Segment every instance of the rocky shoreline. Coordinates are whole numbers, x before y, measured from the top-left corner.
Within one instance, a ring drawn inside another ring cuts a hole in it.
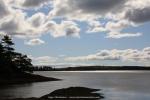
[[[54,81],[59,81],[60,79],[49,77],[47,77],[39,75],[28,73],[20,73],[22,74],[17,74],[16,77],[13,77],[9,79],[5,78],[5,77],[0,79],[0,85],[17,84],[23,84],[28,83],[39,82]]]

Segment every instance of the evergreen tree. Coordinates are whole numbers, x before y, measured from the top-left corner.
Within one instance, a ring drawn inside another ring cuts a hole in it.
[[[8,52],[12,49],[7,45],[7,43],[5,43],[4,39],[8,40],[8,39],[5,35],[5,39],[4,37],[2,41],[1,39],[0,46],[0,75],[3,77],[4,76],[8,78],[12,76],[13,74],[13,66],[12,68],[13,64],[12,66],[10,55],[12,53]],[[9,43],[11,41],[6,41]]]
[[[23,72],[22,71],[32,72],[31,67],[33,66],[31,62],[32,60],[31,59],[26,56],[28,55],[23,55],[20,53],[15,53],[15,57],[13,61],[15,65],[16,65],[19,70],[19,71]]]
[[[14,48],[12,46],[15,44],[11,41],[13,40],[7,35],[5,35],[2,39],[2,43],[6,52],[10,52],[14,51]]]
[[[5,55],[6,58],[10,60],[12,59],[14,52],[14,48],[12,46],[15,44],[11,41],[13,40],[7,35],[5,35],[2,40],[2,44],[4,49]]]
[[[5,61],[4,58],[4,49],[2,44],[1,43],[0,41],[0,70],[2,70],[2,66],[3,67],[2,65],[4,64]]]
[[[5,35],[2,39],[2,43],[4,50],[4,58],[6,61],[5,60],[6,64],[5,64],[8,68],[9,66],[9,68],[13,73],[13,71],[16,72],[18,70],[14,63],[13,62],[14,57],[15,59],[14,47],[13,49],[14,43],[13,44],[12,39],[7,35]]]
[[[22,73],[26,71],[27,72],[32,72],[31,69],[32,66],[31,59],[27,57],[27,56],[17,52],[16,53],[14,47],[13,49],[14,43],[13,44],[12,39],[7,35],[6,35],[1,39],[0,44],[0,76],[2,76],[2,75],[10,77],[18,73]]]

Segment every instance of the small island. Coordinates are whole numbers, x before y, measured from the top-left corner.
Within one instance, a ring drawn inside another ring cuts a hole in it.
[[[41,75],[36,75],[32,73],[33,71],[31,69],[33,66],[31,62],[32,61],[28,56],[21,53],[16,52],[14,48],[14,43],[13,43],[11,38],[9,36],[5,35],[0,41],[0,85],[15,84],[29,83],[36,82],[52,81],[56,81],[60,79],[58,79],[49,77],[39,76]]]
[[[6,100],[100,100],[104,98],[104,97],[102,93],[97,93],[97,91],[101,91],[99,89],[95,89],[84,87],[67,87],[69,88],[64,88],[56,90],[48,94],[38,98],[30,97],[32,98],[23,98],[9,99]]]

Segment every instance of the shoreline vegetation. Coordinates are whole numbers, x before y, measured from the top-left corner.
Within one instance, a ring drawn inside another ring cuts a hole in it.
[[[48,77],[41,76],[39,75],[33,74],[33,71],[31,69],[33,66],[31,62],[33,61],[28,57],[28,56],[21,53],[15,51],[14,44],[10,36],[6,35],[2,37],[1,36],[0,45],[0,85],[16,84],[20,84],[36,82],[54,81],[56,81],[61,80],[59,79]]]
[[[150,71],[150,67],[136,66],[83,66],[71,67],[57,68],[49,66],[34,66],[33,68],[32,66],[30,70],[35,71],[102,71],[100,70],[104,71],[107,70],[105,71],[110,70],[119,70],[117,71],[122,70],[133,70],[131,71],[137,70],[141,70]]]
[[[24,98],[8,99],[2,99],[5,100],[100,100],[104,98],[104,97],[102,93],[99,93],[97,92],[101,90],[99,89],[95,89],[84,87],[70,87],[68,88],[64,88],[56,90],[50,93],[38,98],[30,97],[32,98]]]

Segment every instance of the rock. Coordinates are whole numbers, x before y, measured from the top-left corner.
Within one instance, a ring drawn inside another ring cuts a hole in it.
[[[103,95],[95,92],[99,91],[99,89],[94,89],[83,87],[68,87],[70,88],[65,88],[56,90],[52,92],[51,93],[41,97],[40,99],[49,100],[99,100],[105,97],[101,96]]]

